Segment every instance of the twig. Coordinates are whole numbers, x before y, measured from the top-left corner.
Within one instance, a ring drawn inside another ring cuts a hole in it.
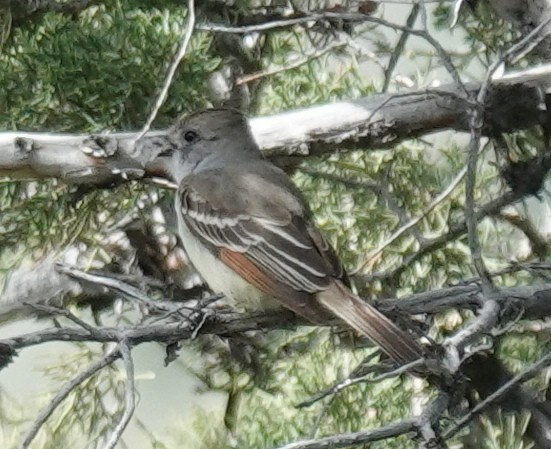
[[[284,29],[295,25],[304,24],[314,21],[319,21],[332,19],[356,22],[368,22],[373,23],[399,31],[406,32],[426,40],[436,51],[442,62],[456,84],[465,92],[465,89],[460,77],[449,56],[439,42],[435,39],[425,30],[418,30],[410,28],[406,26],[400,26],[382,19],[359,13],[322,12],[324,13],[316,13],[258,24],[253,25],[229,27],[224,25],[212,24],[202,24],[197,26],[198,30],[223,33],[234,33],[243,34],[255,32],[260,32],[278,29]]]
[[[543,34],[542,32],[547,26],[551,22],[551,18],[549,18],[541,23],[514,46],[510,48],[508,52],[510,61],[514,64],[529,53],[551,33],[548,29]]]
[[[374,280],[386,281],[385,280],[395,279],[402,274],[405,269],[422,257],[445,246],[446,244],[467,232],[467,225],[464,220],[451,226],[448,232],[432,239],[428,240],[422,244],[417,252],[407,257],[398,267],[391,271],[383,273],[377,273],[370,276],[361,276],[360,279],[365,282],[371,282]],[[500,212],[502,208],[515,202],[522,198],[522,196],[513,192],[507,192],[501,196],[490,201],[479,208],[474,215],[475,220],[479,221],[486,217]]]
[[[416,431],[417,425],[417,420],[413,419],[409,419],[387,425],[376,429],[343,434],[334,435],[322,438],[298,441],[278,448],[279,449],[331,449],[344,448],[361,445],[371,442],[379,441]]]
[[[393,72],[396,66],[410,34],[409,31],[403,31],[395,47],[389,60],[388,65],[384,73],[384,82],[382,90],[383,92],[387,92]],[[420,3],[415,3],[412,8],[406,22],[406,27],[411,28],[414,24],[418,16],[420,8]]]
[[[319,427],[323,419],[332,403],[336,396],[332,396],[329,400],[324,403],[322,408],[319,412],[315,419],[311,429],[308,436],[309,439],[314,439],[319,429]]]
[[[356,377],[355,373],[353,372],[344,380],[339,382],[328,388],[318,393],[314,396],[296,405],[297,408],[303,408],[308,407],[328,396],[336,394],[351,386],[366,382],[375,383],[393,377],[398,376],[416,367],[420,366],[425,362],[422,358],[407,364],[383,373],[375,377],[371,377],[374,371],[378,370],[378,366],[368,367],[370,368],[367,373]]]
[[[482,108],[486,98],[487,89],[492,75],[497,68],[497,65],[489,70],[480,90],[477,96],[477,103],[473,105],[471,109],[470,132],[470,139],[467,166],[467,175],[465,185],[465,217],[467,228],[468,241],[472,260],[483,287],[489,299],[493,284],[489,276],[483,260],[477,234],[476,232],[478,221],[475,216],[475,198],[476,176],[478,160],[480,149],[481,132],[483,124],[483,112]]]
[[[31,443],[36,436],[39,430],[63,400],[77,387],[100,370],[109,365],[119,358],[121,354],[118,348],[117,348],[89,366],[75,377],[64,385],[45,408],[40,412],[27,432],[19,448],[20,449],[28,449]]]
[[[297,68],[314,60],[319,58],[332,50],[348,46],[347,42],[336,42],[326,47],[312,52],[305,53],[305,57],[286,65],[265,70],[242,76],[237,79],[236,84],[237,85],[245,84],[263,78],[271,76]]]
[[[22,304],[26,305],[32,309],[52,315],[61,315],[65,317],[74,323],[78,325],[92,333],[96,330],[95,328],[66,309],[59,307],[41,304],[22,302]]]
[[[365,376],[357,378],[353,378],[349,377],[342,381],[318,393],[314,396],[296,405],[296,408],[304,408],[309,407],[319,401],[329,396],[333,396],[343,390],[350,386],[357,384],[356,380],[360,379],[365,382]]]
[[[207,320],[211,314],[211,312],[207,309],[202,312],[200,321],[195,326],[191,334],[191,340],[195,340],[197,337],[201,329],[205,324]]]
[[[376,376],[369,381],[373,383],[382,381],[389,378],[398,376],[412,370],[417,367],[422,366],[424,362],[423,357],[412,362],[408,363],[388,372],[380,374],[381,375]]]
[[[423,219],[437,206],[449,196],[462,180],[467,172],[467,166],[465,166],[456,176],[446,189],[439,194],[422,212],[422,213],[398,229],[384,242],[376,249],[369,254],[366,261],[355,271],[360,272],[371,263],[373,259],[379,256],[383,251],[403,234],[407,231],[412,228]]]
[[[119,344],[118,349],[123,360],[126,372],[125,399],[125,407],[124,412],[119,422],[110,437],[103,449],[114,449],[121,437],[130,420],[133,415],[135,408],[135,388],[134,367],[130,347],[127,342],[123,340]]]
[[[160,108],[165,101],[175,73],[179,64],[185,55],[195,27],[195,11],[194,0],[187,0],[187,18],[185,30],[180,39],[181,43],[175,56],[168,69],[161,91],[157,97],[155,104],[148,118],[141,131],[136,136],[134,140],[136,142],[142,138],[149,130]]]
[[[424,448],[437,449],[443,449],[447,446],[440,435],[438,423],[439,419],[448,407],[450,400],[449,393],[441,391],[436,398],[429,404],[418,418],[418,431],[424,443],[422,447]]]
[[[497,299],[499,295],[499,290],[492,287],[491,297],[488,297],[483,287],[481,297],[482,305],[477,314],[466,326],[447,339],[444,344],[446,348],[447,352],[444,362],[447,369],[452,373],[457,372],[463,360],[463,352],[465,347],[486,333],[494,326],[498,319],[501,307],[501,303]]]
[[[72,277],[101,286],[105,287],[120,294],[130,300],[133,300],[145,305],[152,310],[159,312],[173,312],[179,307],[176,305],[172,308],[170,302],[166,301],[155,301],[150,298],[139,289],[118,279],[111,277],[106,273],[98,274],[87,272],[67,265],[62,263],[57,263],[56,266],[57,271]]]
[[[500,214],[496,216],[506,221],[517,228],[526,235],[530,243],[531,248],[534,254],[541,258],[545,257],[549,251],[549,244],[546,239],[536,228],[526,216],[522,216],[516,211],[504,211],[506,210],[500,212]]]
[[[551,351],[549,353],[533,364],[512,378],[478,404],[468,413],[454,423],[454,425],[449,428],[444,432],[443,437],[444,439],[450,438],[470,422],[472,418],[500,399],[510,390],[518,384],[526,381],[537,375],[540,370],[551,364]]]

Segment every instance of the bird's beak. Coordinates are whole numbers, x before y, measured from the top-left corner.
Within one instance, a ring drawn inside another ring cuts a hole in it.
[[[152,150],[149,160],[146,164],[145,170],[146,172],[146,176],[150,178],[163,178],[169,181],[173,181],[174,179],[171,168],[173,165],[173,159],[175,148],[168,140],[165,144],[160,146]]]

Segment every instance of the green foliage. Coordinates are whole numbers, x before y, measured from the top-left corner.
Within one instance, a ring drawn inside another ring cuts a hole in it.
[[[534,443],[527,443],[523,441],[522,436],[525,432],[530,420],[528,415],[517,416],[498,412],[491,417],[483,416],[479,418],[473,426],[474,429],[466,439],[472,446],[482,449],[530,449],[534,447]]]
[[[138,128],[143,125],[158,92],[185,22],[185,9],[177,2],[110,1],[89,8],[74,18],[51,13],[11,30],[0,55],[0,129],[12,130],[58,131],[82,133]],[[246,449],[276,447],[290,441],[375,427],[409,416],[415,395],[430,399],[432,392],[425,386],[417,387],[407,377],[356,385],[307,408],[298,409],[295,405],[348,376],[371,350],[338,346],[326,330],[301,330],[294,332],[272,332],[258,351],[261,368],[257,374],[228,359],[226,341],[203,342],[188,349],[181,359],[203,381],[206,388],[233,394],[239,398],[233,436],[223,425],[224,414],[218,409],[215,418],[200,409],[193,423],[168,423],[171,439],[145,432],[153,448],[226,448],[231,444]],[[370,254],[411,218],[422,215],[428,204],[447,187],[465,163],[465,147],[452,143],[409,141],[391,150],[366,149],[305,161],[293,177],[310,202],[317,221],[350,271],[375,276],[368,289],[373,296],[424,291],[463,281],[473,276],[468,245],[463,237],[420,259],[391,280],[377,275],[394,270],[418,250],[423,240],[407,232],[375,257]],[[84,243],[92,251],[103,251],[105,230],[120,219],[138,211],[137,203],[157,191],[135,182],[109,191],[94,191],[82,196],[60,181],[18,182],[0,179],[0,273],[6,274],[23,259],[59,252],[73,243]],[[361,59],[337,52],[267,78],[259,89],[258,113],[262,114],[372,94],[381,82],[380,73],[365,75]],[[120,405],[122,383],[117,367],[104,370],[75,390],[48,422],[35,448],[76,447],[82,434],[99,447],[122,410],[106,410],[104,401]],[[166,127],[178,114],[207,105],[205,79],[223,63],[208,33],[196,33],[154,126]],[[515,34],[500,22],[486,20],[488,12],[482,9],[479,16],[461,15],[467,46],[475,50],[451,55],[460,69],[475,61],[484,67],[495,58],[496,52],[514,40]],[[462,184],[415,226],[414,232],[426,239],[441,234],[464,217],[464,188]],[[264,67],[281,67],[303,51],[309,42],[304,29],[271,33],[260,61]],[[481,422],[481,448],[527,448],[518,437],[527,419],[501,416]],[[493,271],[507,262],[509,229],[488,219],[478,227],[487,264]],[[79,344],[75,353],[56,360],[43,372],[56,386],[39,401],[41,405],[52,397],[52,391],[99,355]],[[13,397],[0,394],[0,447],[13,447],[29,416]],[[547,341],[533,337],[513,337],[502,340],[499,350],[514,372],[536,359]],[[483,204],[502,190],[502,184],[486,153],[477,183],[477,204]],[[363,30],[378,56],[388,55],[394,47],[375,26]],[[434,49],[407,52],[411,60],[428,55],[428,62],[414,73],[420,83],[432,74],[438,63],[433,62]],[[537,139],[527,132],[506,137],[511,146],[533,152]],[[371,445],[375,448],[415,448],[418,443],[403,437]],[[527,276],[502,276],[496,281],[506,286],[524,282]],[[438,6],[434,21],[442,26],[449,17],[449,8]],[[435,339],[449,319],[453,312],[436,318]],[[252,1],[237,1],[235,15],[248,11]],[[202,355],[199,350],[208,346],[211,352]]]
[[[124,371],[119,369],[118,365],[112,365],[86,380],[80,386],[73,390],[49,420],[47,426],[44,430],[42,442],[44,449],[77,446],[82,439],[82,435],[86,435],[89,442],[89,448],[102,447],[113,428],[113,423],[118,421],[123,413],[124,405]],[[101,355],[80,344],[79,350],[69,356],[65,354],[54,364],[44,369],[44,374],[61,387],[65,383],[68,376],[73,377],[77,375],[87,366],[97,359]],[[46,397],[41,402],[45,405],[51,397]],[[54,387],[53,392],[58,391]]]
[[[0,94],[0,101],[5,108],[0,123],[0,128],[9,129],[96,132],[108,129],[136,129],[145,121],[149,109],[160,86],[185,22],[181,9],[175,7],[170,9],[126,10],[120,2],[113,2],[108,6],[102,5],[88,9],[74,19],[48,14],[40,21],[13,30],[0,58],[0,85],[4,86]],[[218,64],[218,59],[209,56],[210,38],[205,34],[196,34],[187,57],[180,67],[177,79],[171,89],[171,93],[158,118],[158,126],[165,126],[183,111],[197,109],[205,104],[203,80]]]
[[[346,58],[338,53],[334,54],[330,53],[296,68],[276,74],[269,79],[269,83],[264,83],[260,95],[259,113],[273,113],[292,108],[302,107],[334,101],[344,98],[356,98],[374,91],[371,81],[362,79],[358,73],[357,61],[353,58]],[[301,51],[305,38],[304,34],[296,33],[278,33],[269,39],[269,48],[265,51],[271,56],[267,64],[276,67],[286,67],[293,58],[302,59]]]
[[[315,345],[309,344],[306,351],[285,352],[285,356],[272,358],[270,381],[263,389],[256,388],[244,394],[240,407],[241,412],[237,427],[238,431],[236,435],[239,448],[276,447],[295,440],[328,435],[376,426],[381,423],[396,420],[406,415],[411,397],[411,391],[407,384],[398,379],[394,379],[376,384],[362,383],[346,389],[332,399],[326,399],[306,408],[295,408],[298,403],[308,399],[332,385],[337,380],[346,378],[370,351],[354,350],[336,346],[334,341],[325,330],[305,333],[295,333],[289,337],[287,344],[301,346],[297,340],[315,338]],[[274,416],[286,425],[274,425]]]
[[[185,10],[176,6],[158,8],[129,9],[119,1],[113,1],[87,10],[75,18],[46,13],[42,20],[13,29],[0,55],[0,102],[3,106],[0,122],[0,129],[35,131],[97,132],[113,129],[136,129],[143,125],[164,79],[166,68],[170,62],[185,22]],[[124,187],[117,191],[101,191],[90,193],[80,200],[74,189],[56,181],[21,183],[2,179],[0,183],[0,208],[3,212],[0,233],[0,260],[11,259],[10,266],[19,262],[1,254],[17,254],[20,247],[42,251],[61,248],[78,239],[89,239],[98,229],[98,212],[129,210],[143,191],[143,186]],[[190,51],[180,66],[168,99],[157,117],[156,126],[168,126],[177,115],[206,105],[204,78],[219,65],[219,59],[209,53],[210,36],[197,33],[192,41]]]

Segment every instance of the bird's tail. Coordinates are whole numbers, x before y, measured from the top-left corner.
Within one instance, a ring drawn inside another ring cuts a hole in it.
[[[388,318],[372,306],[365,302],[355,295],[343,284],[336,279],[327,289],[317,294],[318,301],[327,309],[357,331],[366,336],[396,362],[401,365],[411,363],[423,357],[423,349],[409,334],[399,328]]]

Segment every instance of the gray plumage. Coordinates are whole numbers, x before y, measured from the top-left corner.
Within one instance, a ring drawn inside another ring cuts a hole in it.
[[[170,135],[175,152],[165,166],[179,186],[176,202],[180,235],[192,262],[213,290],[223,293],[244,309],[263,309],[284,306],[313,322],[322,323],[334,315],[371,339],[400,364],[412,362],[422,356],[422,349],[411,337],[374,308],[354,295],[346,285],[346,275],[332,248],[313,225],[310,212],[302,196],[284,172],[264,159],[249,130],[246,119],[238,111],[221,109],[194,114],[177,122]]]

